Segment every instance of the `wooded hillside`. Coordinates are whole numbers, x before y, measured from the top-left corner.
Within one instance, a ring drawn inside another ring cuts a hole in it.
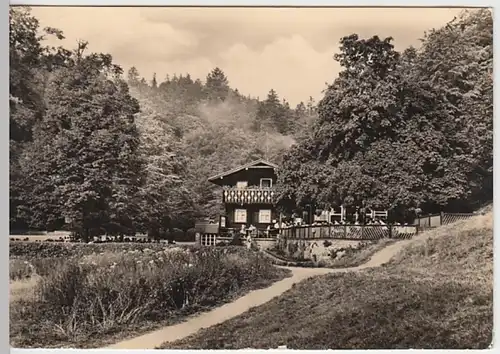
[[[311,97],[293,108],[271,88],[267,97],[260,99],[244,95],[231,86],[230,80],[220,68],[215,68],[204,78],[193,78],[187,73],[170,73],[164,77],[143,78],[135,67],[124,73],[109,54],[88,52],[88,43],[82,41],[74,48],[46,46],[44,39],[51,35],[63,40],[63,31],[52,28],[42,29],[28,7],[10,7],[10,230],[42,229],[53,230],[65,226],[85,239],[102,232],[121,235],[146,232],[156,237],[172,228],[189,229],[200,216],[218,216],[220,196],[206,180],[210,176],[258,158],[265,158],[280,165],[280,205],[288,212],[310,203],[322,207],[343,204],[393,209],[402,212],[417,207],[430,212],[437,210],[467,210],[492,197],[493,82],[492,77],[492,17],[488,9],[471,12],[425,35],[420,48],[409,48],[401,53],[394,50],[391,38],[359,38],[355,33],[341,39],[339,53],[334,56],[344,69],[328,88],[317,106]]]
[[[229,80],[221,69],[215,67],[203,81],[191,78],[190,73],[167,75],[162,81],[155,76],[147,81],[134,67],[124,73],[122,68],[115,64],[109,54],[87,52],[88,43],[80,42],[76,48],[46,46],[44,41],[49,35],[64,39],[62,30],[42,27],[27,7],[10,7],[10,109],[11,142],[10,147],[10,210],[11,230],[35,229],[50,230],[61,228],[64,224],[84,238],[104,232],[115,234],[146,232],[156,236],[168,229],[193,227],[195,218],[218,215],[220,201],[216,190],[206,181],[209,176],[258,158],[279,162],[283,153],[296,141],[315,116],[315,102],[311,99],[293,108],[273,90],[262,100],[245,96],[230,86]]]
[[[493,25],[491,13],[488,9],[466,12],[443,27],[425,34],[420,48],[408,48],[402,53],[395,51],[391,38],[374,37],[363,39],[354,34],[341,38],[340,51],[334,58],[343,66],[340,74],[328,88],[318,107],[319,119],[315,122],[310,136],[287,152],[279,178],[281,203],[286,209],[293,210],[298,205],[312,204],[322,207],[345,205],[384,209],[390,208],[401,215],[418,207],[426,212],[447,211],[468,212],[492,197],[493,155]]]

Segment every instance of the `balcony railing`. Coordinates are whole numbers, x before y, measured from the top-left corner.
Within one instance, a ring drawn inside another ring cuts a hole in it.
[[[252,186],[244,188],[240,188],[225,186],[223,189],[223,203],[242,204],[273,204],[275,201],[275,191],[273,187],[264,187]]]

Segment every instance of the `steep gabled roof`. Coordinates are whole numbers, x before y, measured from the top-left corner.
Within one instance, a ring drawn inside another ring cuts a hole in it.
[[[277,165],[263,159],[259,159],[244,165],[239,166],[235,168],[219,174],[211,177],[207,180],[209,181],[213,181],[224,177],[235,173],[245,169],[251,168],[256,166],[260,166],[264,167],[266,166],[270,168],[275,168],[279,167]]]

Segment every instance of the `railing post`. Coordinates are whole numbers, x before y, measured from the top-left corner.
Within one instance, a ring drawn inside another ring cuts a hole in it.
[[[387,225],[389,226],[388,231],[389,229],[389,239],[393,238],[392,237],[392,229],[393,225]]]
[[[347,237],[347,226],[345,225],[343,225],[344,233],[344,239],[348,238]]]
[[[331,238],[331,224],[329,221],[328,226],[328,237]]]
[[[444,212],[441,211],[440,216],[440,226],[444,225],[443,224],[443,220]]]

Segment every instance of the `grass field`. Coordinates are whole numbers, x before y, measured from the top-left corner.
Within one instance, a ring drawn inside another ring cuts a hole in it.
[[[122,244],[76,245],[64,244],[18,243],[12,242],[11,246],[10,275],[11,279],[10,320],[10,338],[12,347],[64,347],[87,348],[97,347],[134,334],[177,322],[192,314],[205,311],[242,295],[251,290],[264,287],[289,275],[288,271],[274,267],[264,256],[241,248],[228,247],[220,248],[172,247],[158,245]]]
[[[224,323],[201,331],[192,336],[176,342],[163,344],[163,349],[232,349],[253,348],[260,349],[275,348],[285,345],[290,349],[407,349],[411,348],[474,349],[487,348],[492,340],[493,316],[493,243],[492,212],[433,230],[419,241],[404,249],[388,264],[382,267],[355,272],[333,274],[317,277],[303,282],[278,298]]]

